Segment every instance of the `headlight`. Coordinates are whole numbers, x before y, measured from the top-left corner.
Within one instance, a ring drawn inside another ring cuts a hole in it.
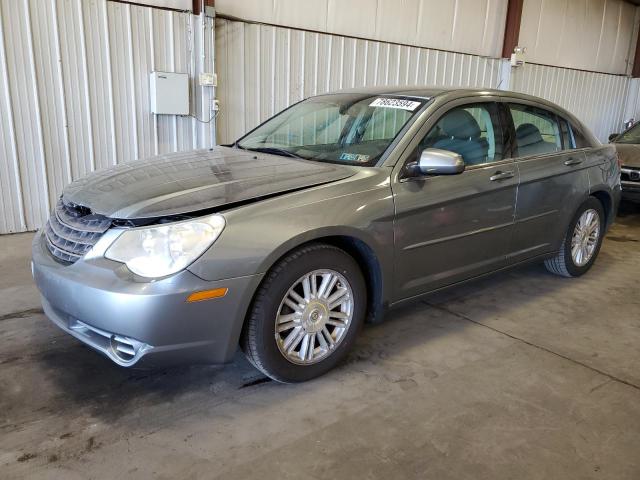
[[[196,219],[145,228],[137,228],[126,231],[118,237],[106,252],[105,257],[126,264],[131,271],[143,277],[155,278],[170,275],[183,270],[200,256],[206,249],[210,247],[219,236],[225,227],[225,219],[219,215],[213,215]]]

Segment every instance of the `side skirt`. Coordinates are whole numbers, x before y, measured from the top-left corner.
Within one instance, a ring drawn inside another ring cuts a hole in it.
[[[491,276],[499,272],[506,271],[526,265],[539,262],[554,256],[554,253],[545,253],[495,270],[476,276],[442,287],[432,290],[413,296],[398,300],[388,304],[387,310],[389,310],[397,307],[423,298],[434,293],[449,289],[455,287],[487,277]]]

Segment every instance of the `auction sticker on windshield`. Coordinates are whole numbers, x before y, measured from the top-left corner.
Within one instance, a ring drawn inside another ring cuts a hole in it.
[[[414,101],[402,99],[392,98],[377,98],[368,106],[375,107],[394,108],[407,110],[414,111],[417,107],[421,105],[421,102]]]
[[[344,152],[340,155],[339,159],[341,160],[352,161],[363,163],[368,161],[370,157],[369,155],[357,154]]]

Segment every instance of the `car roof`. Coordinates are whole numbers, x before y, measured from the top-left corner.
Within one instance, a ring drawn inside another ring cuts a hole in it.
[[[316,95],[319,96],[346,93],[358,94],[363,96],[386,95],[391,95],[422,99],[427,100],[437,97],[447,97],[447,100],[453,100],[459,98],[478,96],[485,96],[489,95],[518,100],[526,100],[563,112],[573,120],[576,118],[573,115],[562,107],[554,103],[539,97],[517,92],[486,88],[468,88],[442,87],[420,86],[421,85],[409,86],[405,85],[401,86],[365,87],[338,90]]]
[[[365,95],[393,95],[411,97],[425,99],[429,99],[439,96],[446,95],[453,98],[480,95],[492,95],[527,100],[549,105],[558,108],[558,106],[548,101],[541,98],[517,92],[487,88],[443,87],[412,85],[398,85],[394,86],[382,86],[362,87],[332,91],[318,96],[345,93],[351,93]]]
[[[364,87],[345,89],[329,92],[327,94],[351,93],[365,95],[394,95],[412,97],[426,99],[432,98],[447,91],[453,89],[448,89],[435,87],[421,86],[408,86],[388,86]]]

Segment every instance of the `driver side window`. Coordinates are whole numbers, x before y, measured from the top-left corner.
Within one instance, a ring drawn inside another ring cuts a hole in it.
[[[417,157],[424,149],[433,148],[451,151],[460,154],[467,166],[479,165],[498,161],[503,159],[503,136],[499,116],[498,106],[494,103],[477,103],[453,108],[442,116],[437,123],[426,135],[419,144],[416,153]]]

